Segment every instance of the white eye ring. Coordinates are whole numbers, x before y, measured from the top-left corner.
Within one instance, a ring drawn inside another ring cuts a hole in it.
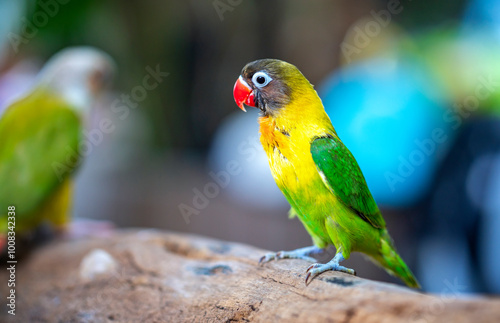
[[[252,82],[255,83],[253,84],[259,88],[261,88],[269,84],[272,80],[272,78],[264,72],[263,71],[259,71],[254,74],[252,78]]]

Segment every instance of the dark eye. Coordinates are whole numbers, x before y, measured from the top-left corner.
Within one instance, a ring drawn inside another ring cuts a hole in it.
[[[260,72],[255,73],[252,78],[252,82],[258,87],[261,88],[267,85],[271,80],[272,82],[272,78],[264,72],[262,71],[258,71]]]

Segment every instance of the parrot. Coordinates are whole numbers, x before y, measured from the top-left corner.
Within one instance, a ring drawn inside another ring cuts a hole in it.
[[[306,286],[319,275],[330,270],[355,275],[355,271],[339,264],[350,257],[351,252],[360,252],[368,256],[370,260],[382,267],[390,274],[399,278],[410,288],[421,288],[411,271],[399,255],[387,230],[385,221],[367,185],[361,170],[352,154],[343,143],[337,134],[314,87],[294,65],[277,59],[262,59],[251,62],[244,66],[233,88],[233,96],[238,107],[246,112],[244,105],[260,109],[259,126],[261,143],[267,156],[273,178],[291,207],[289,214],[290,218],[298,217],[309,234],[312,238],[313,245],[291,251],[283,251],[265,254],[258,263],[263,264],[272,260],[287,259],[302,259],[315,263],[307,268],[305,282]],[[313,256],[322,252],[332,244],[336,249],[336,253],[332,260],[325,264],[317,263]]]
[[[55,54],[45,65],[36,77],[35,84],[27,93],[9,105],[0,117],[0,250],[5,247],[7,235],[11,237],[13,231],[20,236],[29,234],[44,222],[48,222],[57,230],[63,230],[71,218],[70,213],[73,188],[73,172],[82,162],[81,144],[84,139],[83,131],[89,120],[92,107],[112,78],[115,68],[114,61],[105,53],[95,48],[82,46],[67,48]]]

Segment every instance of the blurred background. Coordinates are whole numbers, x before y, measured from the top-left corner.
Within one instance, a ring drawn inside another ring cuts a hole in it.
[[[32,86],[38,71],[49,57],[68,46],[88,45],[103,49],[115,59],[118,69],[114,85],[97,106],[88,126],[91,130],[103,118],[111,119],[116,128],[94,147],[79,170],[73,212],[76,219],[110,220],[118,227],[150,227],[200,234],[274,250],[290,250],[312,244],[300,221],[287,219],[288,204],[274,183],[258,139],[257,110],[242,113],[233,102],[232,87],[243,66],[249,61],[269,57],[283,59],[296,65],[317,89],[340,137],[358,160],[373,194],[381,209],[400,253],[414,271],[426,291],[456,295],[463,293],[500,293],[500,169],[500,0],[450,1],[260,1],[242,0],[176,1],[133,0],[125,1],[71,0],[18,1],[0,0],[0,111]],[[399,283],[356,253],[345,263],[363,277]],[[127,104],[122,98],[133,95],[151,69],[169,74],[139,100]],[[116,100],[129,107],[128,113],[111,108]],[[321,260],[334,256],[332,251]]]

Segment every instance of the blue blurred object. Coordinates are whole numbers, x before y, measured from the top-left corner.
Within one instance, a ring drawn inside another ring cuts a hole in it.
[[[451,133],[450,122],[446,122],[443,95],[424,66],[409,58],[395,60],[387,57],[379,57],[346,66],[339,71],[334,72],[320,87],[319,93],[335,128],[340,137],[356,158],[364,174],[370,189],[376,201],[381,204],[396,207],[410,205],[418,200],[428,189],[439,160],[449,144]]]
[[[25,9],[28,4],[24,1],[18,1],[0,0],[0,66],[10,50],[14,50],[14,53],[17,54],[12,43],[14,38],[19,36],[19,27],[22,23],[20,18]]]
[[[500,40],[500,1],[496,0],[474,0],[470,2],[470,3],[465,13],[463,22],[463,26],[470,30],[476,30],[479,28],[485,28],[491,32],[495,35],[497,41]]]
[[[419,267],[417,267],[422,287],[428,292],[441,292],[442,287],[450,282],[460,286],[460,293],[481,292],[498,293],[500,289],[498,250],[500,222],[498,216],[500,209],[499,197],[500,189],[500,119],[484,117],[468,120],[459,130],[452,146],[437,172],[431,192],[421,205],[420,219],[426,224],[418,249]]]
[[[492,157],[492,170],[489,179],[488,188],[484,198],[484,217],[480,226],[481,233],[479,239],[481,273],[488,283],[488,292],[500,293],[500,277],[498,274],[500,271],[500,257],[498,257],[498,247],[500,244],[500,199],[498,198],[500,195],[500,152],[497,151],[497,154]]]

